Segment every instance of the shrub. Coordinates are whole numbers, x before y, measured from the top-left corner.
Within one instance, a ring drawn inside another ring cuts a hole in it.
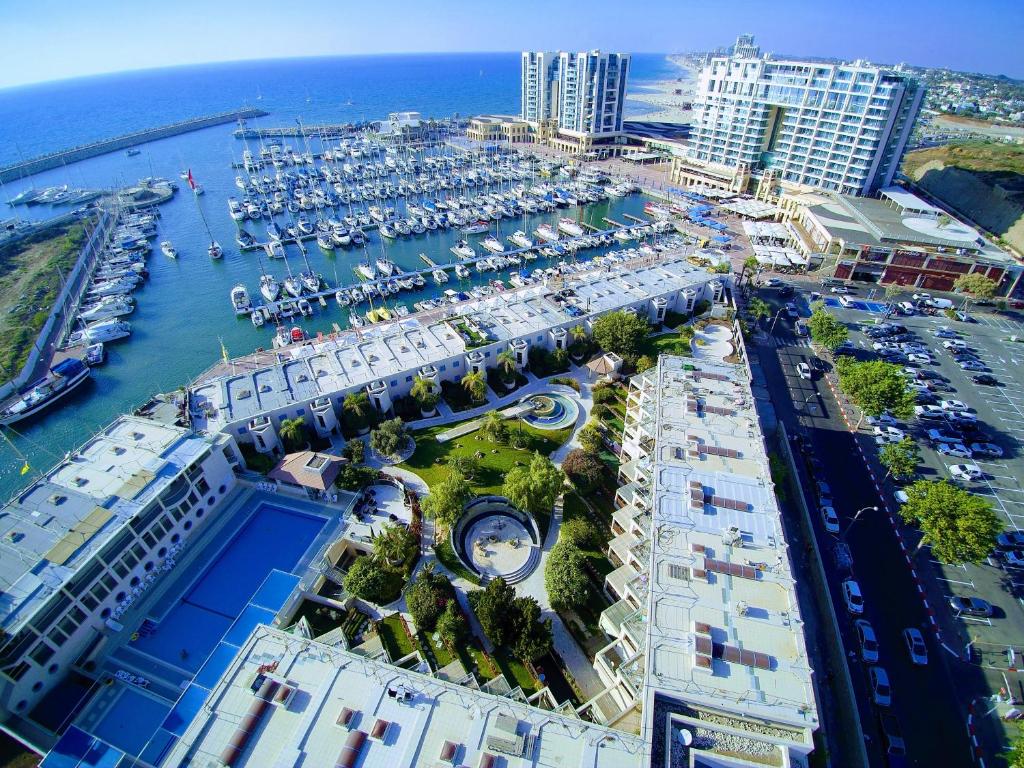
[[[594,386],[592,393],[592,399],[595,404],[603,404],[615,401],[617,399],[614,391],[612,387],[607,385],[602,386]]]
[[[353,464],[360,464],[364,462],[365,458],[365,444],[360,440],[352,440],[347,442],[342,451],[342,456],[346,458]]]
[[[359,598],[378,604],[386,604],[395,600],[399,596],[402,580],[400,574],[396,571],[385,566],[374,562],[370,557],[359,557],[351,566],[345,576],[343,584],[346,591]]]
[[[606,468],[595,452],[591,452],[578,448],[569,452],[562,462],[561,469],[576,488],[585,493],[591,491],[601,483]]]
[[[578,517],[564,522],[560,529],[559,540],[563,540],[581,549],[592,549],[601,544],[599,535],[594,525],[588,519]]]
[[[370,435],[370,447],[379,454],[383,456],[391,456],[395,454],[405,445],[408,438],[408,433],[404,423],[399,417],[382,422]]]
[[[454,595],[452,586],[446,577],[429,566],[421,571],[415,583],[406,590],[406,604],[418,630],[424,632],[432,632],[449,602],[454,602]]]
[[[349,464],[343,467],[335,481],[335,485],[343,490],[354,491],[358,491],[375,482],[377,475],[377,471],[369,467]]]

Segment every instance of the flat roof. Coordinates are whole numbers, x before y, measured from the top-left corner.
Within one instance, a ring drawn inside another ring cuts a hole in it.
[[[791,740],[807,743],[818,722],[811,670],[787,546],[747,372],[744,366],[663,355],[657,367],[634,378],[639,387],[640,422],[656,446],[648,457],[637,459],[648,477],[651,512],[648,569],[645,712],[657,696],[668,696],[695,706],[723,711],[742,718],[792,725]]]
[[[212,431],[299,403],[360,388],[376,380],[388,380],[415,372],[421,367],[464,354],[470,349],[452,321],[462,318],[487,334],[492,345],[537,335],[557,326],[578,323],[588,316],[595,316],[651,297],[713,279],[711,274],[688,263],[681,253],[665,255],[665,261],[628,268],[619,265],[599,267],[561,278],[561,287],[573,288],[576,295],[565,302],[557,301],[552,289],[539,284],[506,291],[438,310],[414,314],[394,323],[337,335],[272,352],[253,354],[219,365],[190,391],[190,408],[196,428]],[[572,303],[583,315],[572,316],[566,309]]]
[[[211,440],[190,434],[189,430],[126,414],[113,422],[9,502],[0,510],[0,625],[8,632],[28,618],[41,603],[75,574],[89,558],[166,487],[179,473],[207,450]]]
[[[880,198],[889,200],[897,204],[903,209],[914,212],[929,213],[937,216],[946,212],[941,209],[927,202],[918,196],[902,187],[896,186],[889,186],[879,190],[879,194]]]
[[[350,763],[366,768],[392,768],[396,766],[479,766],[487,753],[495,757],[494,766],[536,766],[540,768],[640,768],[646,764],[645,742],[638,736],[597,725],[582,720],[380,662],[260,625],[215,685],[202,710],[161,762],[163,766],[216,761],[237,735],[239,724],[257,701],[259,669],[276,663],[273,681],[295,691],[292,705],[279,701],[266,707],[233,764],[237,768],[300,764],[306,768],[335,768],[347,742],[356,750]],[[502,748],[523,750],[521,757],[502,752]]]

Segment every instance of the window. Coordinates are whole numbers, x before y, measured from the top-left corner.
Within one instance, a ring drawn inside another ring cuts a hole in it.
[[[223,485],[220,485],[218,489],[218,494],[223,495],[226,491],[227,490],[226,485],[222,484]]]
[[[180,540],[180,535],[176,533],[171,538],[172,543],[178,543]]]
[[[300,416],[304,416],[305,414],[305,409],[300,407],[297,411],[297,415]]]
[[[192,527],[192,521],[186,521],[183,526],[184,530],[189,531]]]
[[[457,368],[460,366],[460,362],[458,361],[454,361],[452,365],[453,368]],[[444,370],[444,367],[442,366],[441,370]]]
[[[446,366],[443,364],[439,367],[439,371],[442,372],[446,370]],[[453,368],[458,366],[458,361],[457,361],[453,363]]]
[[[35,647],[30,654],[30,658],[40,666],[46,663],[54,654],[55,650],[45,643],[41,642],[35,646]]]
[[[161,558],[165,557],[167,553],[167,548],[165,547],[161,547],[158,551],[158,556]]]
[[[412,382],[413,378],[412,376],[407,376],[406,379],[406,383]]]
[[[391,386],[397,386],[398,382],[397,380],[391,380],[390,385]]]

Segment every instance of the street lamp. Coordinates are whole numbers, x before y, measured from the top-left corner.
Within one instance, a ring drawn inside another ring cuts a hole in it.
[[[786,307],[781,307],[776,313],[771,325],[769,329],[769,335],[773,335],[775,326],[778,320],[785,308]]]
[[[876,512],[880,510],[877,506],[867,506],[858,510],[844,532],[840,536],[840,540],[844,540],[846,535],[857,521],[863,512],[870,510]]]

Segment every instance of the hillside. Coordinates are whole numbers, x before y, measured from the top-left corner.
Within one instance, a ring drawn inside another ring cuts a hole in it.
[[[927,193],[995,235],[1019,253],[1024,253],[1024,145],[982,141],[971,141],[909,152],[904,159],[903,172]]]

